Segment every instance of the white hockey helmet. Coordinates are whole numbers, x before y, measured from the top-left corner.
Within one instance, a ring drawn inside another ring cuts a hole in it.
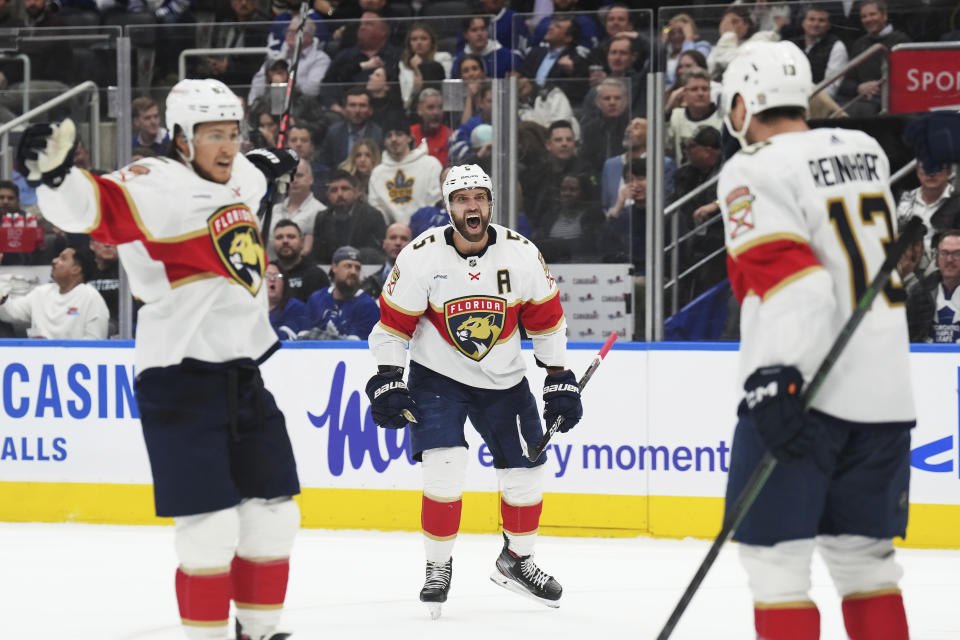
[[[489,199],[493,202],[492,180],[478,165],[468,164],[470,165],[457,165],[450,168],[442,185],[442,194],[445,206],[449,208],[450,196],[455,192],[462,189],[479,188],[487,190]]]
[[[236,120],[240,125],[244,118],[243,102],[223,82],[213,79],[184,79],[177,83],[171,90],[166,99],[165,112],[166,124],[173,134],[179,126],[189,147],[190,154],[187,160],[192,160],[194,153],[193,141],[195,125],[206,122]]]
[[[788,41],[748,43],[742,46],[737,56],[729,65],[723,75],[721,105],[725,124],[730,132],[743,146],[747,146],[745,134],[753,115],[770,109],[782,107],[798,107],[807,109],[813,85],[810,65],[806,55],[793,43]],[[737,95],[742,96],[746,109],[746,117],[741,131],[735,130],[729,118]]]

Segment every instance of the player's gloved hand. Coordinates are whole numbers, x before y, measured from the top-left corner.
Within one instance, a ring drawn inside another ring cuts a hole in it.
[[[543,390],[543,399],[545,404],[543,417],[548,430],[554,423],[561,415],[564,419],[559,428],[560,432],[566,432],[574,427],[582,417],[583,412],[582,408],[579,385],[573,372],[569,370],[546,375]]]
[[[909,124],[904,133],[904,139],[914,150],[926,173],[931,174],[939,172],[944,165],[960,161],[960,114],[943,111],[938,111],[914,120]]]
[[[57,124],[40,123],[29,126],[21,135],[16,157],[18,170],[24,175],[28,184],[33,188],[43,184],[54,188],[59,186],[72,166],[77,145],[76,129],[72,120],[68,118]]]
[[[265,176],[269,185],[274,185],[282,193],[286,193],[287,187],[295,174],[299,161],[298,153],[292,149],[258,148],[248,152],[245,157],[259,169]]]
[[[366,386],[366,393],[371,403],[371,412],[374,422],[381,427],[393,429],[400,429],[405,427],[408,422],[418,422],[418,412],[417,407],[402,377],[402,369],[397,369],[377,374],[371,377]]]
[[[811,453],[815,445],[819,423],[805,411],[802,398],[803,378],[799,370],[792,366],[772,366],[759,368],[749,376],[744,385],[747,407],[753,419],[760,438],[769,452],[779,461],[784,462],[800,459]]]

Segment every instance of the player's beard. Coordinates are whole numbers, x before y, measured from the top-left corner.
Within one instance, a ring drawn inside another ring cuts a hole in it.
[[[491,212],[489,208],[486,213],[482,212],[466,214],[459,221],[451,216],[455,228],[460,235],[469,242],[481,242],[486,236],[491,216]],[[479,230],[472,228],[467,224],[467,220],[473,216],[479,216],[480,219]]]

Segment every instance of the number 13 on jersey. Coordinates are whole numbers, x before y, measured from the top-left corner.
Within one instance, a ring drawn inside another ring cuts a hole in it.
[[[873,274],[868,272],[861,243],[872,241],[864,236],[868,231],[864,225],[874,226],[880,216],[887,230],[881,241],[884,254],[893,243],[896,236],[891,210],[883,193],[861,193],[856,204],[859,214],[852,220],[845,198],[832,198],[827,201],[828,216],[846,254],[850,270],[851,282],[852,307],[856,308],[858,302],[862,297]],[[883,296],[889,307],[903,305],[907,299],[903,288],[891,278],[883,290]]]

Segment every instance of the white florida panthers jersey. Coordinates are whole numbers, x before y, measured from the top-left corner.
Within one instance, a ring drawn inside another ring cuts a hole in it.
[[[370,347],[379,365],[405,366],[408,341],[411,360],[446,376],[472,386],[491,389],[504,389],[516,385],[524,376],[525,366],[521,356],[518,323],[522,324],[533,341],[536,358],[546,366],[565,366],[566,326],[556,283],[538,250],[530,241],[510,229],[497,225],[489,225],[489,245],[480,255],[463,256],[453,247],[453,226],[431,229],[423,233],[401,251],[380,296],[381,319],[369,336]]]
[[[736,153],[722,168],[718,188],[726,236],[728,273],[733,291],[741,305],[740,381],[760,366],[780,364],[797,365],[808,382],[884,260],[886,247],[898,233],[889,185],[889,162],[876,140],[858,130],[818,129],[809,131],[780,134]],[[897,273],[872,305],[814,400],[812,407],[843,420],[870,423],[912,423],[915,415],[908,358],[909,350],[903,291]]]
[[[266,178],[241,154],[236,155],[230,180],[224,185],[205,180],[182,162],[164,158],[149,158],[102,177],[73,167],[59,188],[40,187],[38,191],[39,204],[45,216],[65,231],[90,233],[96,240],[117,245],[120,259],[130,279],[132,293],[145,302],[138,315],[135,366],[139,373],[151,367],[176,365],[186,358],[217,363],[246,358],[258,360],[269,354],[278,341],[268,319],[266,287],[262,284],[266,260],[255,212],[266,189]]]

